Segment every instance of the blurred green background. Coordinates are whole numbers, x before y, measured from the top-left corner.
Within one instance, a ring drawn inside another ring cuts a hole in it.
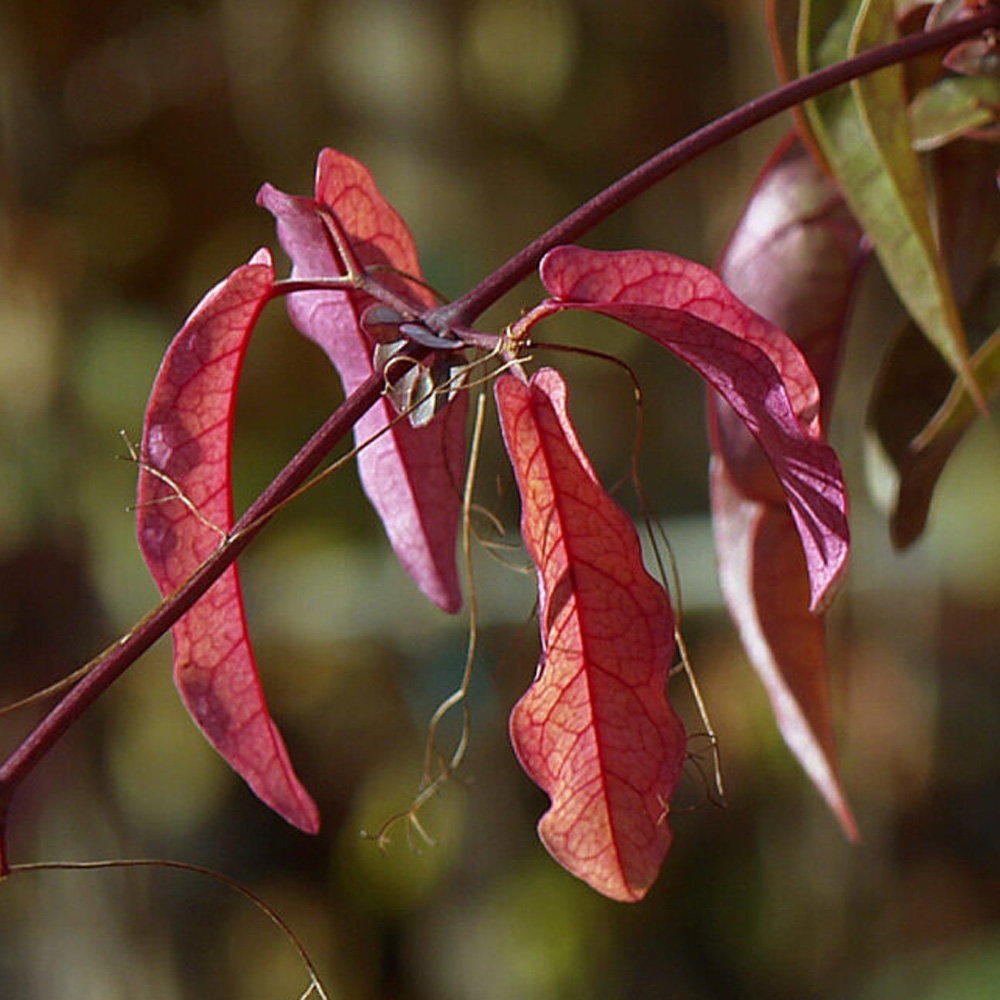
[[[553,321],[545,335],[617,352],[639,371],[646,394],[643,482],[675,546],[684,585],[687,641],[721,740],[729,808],[713,807],[693,765],[663,875],[644,903],[630,908],[601,899],[550,862],[533,831],[546,800],[520,772],[506,739],[506,714],[535,671],[532,581],[477,556],[482,625],[472,696],[472,746],[462,773],[422,815],[437,845],[412,844],[399,826],[386,855],[360,836],[407,806],[419,780],[427,718],[460,679],[467,624],[426,607],[393,559],[349,469],[312,492],[274,524],[241,562],[250,622],[272,708],[324,819],[317,839],[289,830],[254,799],[195,732],[171,687],[169,643],[159,644],[62,741],[19,793],[10,819],[13,861],[162,856],[212,866],[263,893],[300,935],[335,995],[370,1000],[551,1000],[555,998],[991,998],[1000,991],[1000,687],[996,667],[1000,602],[1000,467],[995,429],[986,423],[967,440],[943,483],[928,537],[905,559],[889,553],[883,518],[867,503],[860,460],[861,417],[877,359],[901,316],[875,273],[862,293],[834,428],[853,490],[854,572],[831,617],[832,662],[846,787],[862,828],[862,845],[849,847],[783,746],[718,600],[706,499],[702,388],[692,376],[639,337],[601,322]],[[264,244],[277,248],[269,217],[252,203],[261,182],[308,194],[317,151],[328,144],[363,159],[414,230],[429,281],[454,297],[542,229],[649,153],[774,84],[761,4],[736,0],[282,0],[88,0],[6,0],[0,7],[0,697],[6,703],[66,674],[127,628],[155,602],[126,510],[136,479],[118,430],[138,439],[145,399],[165,345],[204,291]],[[296,998],[306,981],[288,942],[244,900],[193,874],[138,871],[20,875],[0,887],[0,995],[11,1000]],[[272,307],[252,342],[239,407],[236,454],[238,510],[282,465],[340,398],[333,371]],[[785,120],[762,127],[667,181],[587,239],[601,248],[654,247],[713,262]],[[537,352],[568,373],[579,432],[607,484],[627,473],[634,415],[629,385],[613,365]],[[518,509],[489,424],[478,499],[514,527]],[[482,320],[498,330],[538,295],[529,282]],[[0,718],[3,751],[14,748],[39,711]],[[676,697],[692,731],[700,725],[679,682]]]

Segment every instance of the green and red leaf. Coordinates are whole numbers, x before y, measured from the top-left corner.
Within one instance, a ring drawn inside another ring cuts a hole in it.
[[[249,336],[274,284],[274,271],[269,252],[262,251],[206,295],[170,345],[153,386],[143,429],[137,505],[137,531],[144,558],[163,596],[169,596],[220,546],[232,525],[231,448],[237,384]],[[175,681],[187,708],[209,741],[265,803],[298,828],[315,834],[319,827],[318,810],[294,773],[282,738],[269,713],[258,675],[245,619],[237,567],[233,564],[173,628]]]
[[[510,722],[512,742],[523,767],[553,800],[538,826],[541,839],[558,863],[602,893],[621,902],[642,899],[657,876],[672,839],[667,818],[685,756],[685,730],[667,700],[666,687],[674,649],[674,619],[666,592],[644,569],[637,535],[629,517],[602,487],[576,437],[567,412],[565,383],[555,371],[543,368],[527,383],[512,374],[500,377],[495,388],[504,437],[522,499],[522,534],[538,572],[542,657],[535,680],[513,710]]]
[[[461,393],[424,427],[414,428],[407,420],[397,421],[391,402],[383,398],[359,420],[354,429],[356,444],[372,440],[358,455],[358,469],[363,488],[378,513],[398,559],[424,593],[443,610],[457,612],[462,602],[456,559],[456,540],[461,507],[461,485],[464,477],[467,394]],[[286,195],[270,185],[263,185],[257,200],[276,217],[279,240],[293,262],[293,279],[328,278],[346,273],[332,239],[323,213],[332,213],[362,267],[377,270],[378,279],[419,310],[434,304],[433,296],[423,285],[415,245],[406,224],[379,191],[366,167],[342,153],[326,148],[318,159],[315,199]],[[360,292],[335,289],[302,291],[289,295],[288,312],[299,331],[323,348],[339,374],[346,394],[351,392],[373,372],[374,341],[362,330],[360,318],[374,300]]]
[[[817,97],[807,104],[807,113],[815,136],[851,210],[865,230],[893,288],[919,328],[952,367],[971,386],[966,341],[949,276],[939,253],[928,209],[929,200],[920,163],[914,151],[906,115],[900,112],[907,102],[902,68],[896,64]],[[804,0],[800,11],[799,71],[803,74],[896,38],[896,30],[891,3],[832,0]]]

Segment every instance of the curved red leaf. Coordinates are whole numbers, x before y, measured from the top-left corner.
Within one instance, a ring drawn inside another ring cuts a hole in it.
[[[858,831],[840,783],[834,742],[824,616],[809,613],[808,570],[792,541],[795,529],[781,496],[760,488],[765,474],[773,481],[765,455],[724,401],[709,393],[713,456],[711,479],[713,521],[723,594],[748,654],[767,691],[781,734],[852,840]],[[720,276],[746,303],[789,332],[809,362],[821,388],[823,417],[830,407],[846,321],[864,255],[861,232],[835,187],[796,139],[784,141],[763,171],[719,263]]]
[[[398,559],[425,594],[446,612],[458,611],[462,601],[456,559],[456,539],[461,510],[461,485],[464,475],[467,395],[461,392],[444,411],[419,430],[401,420],[358,453],[358,469],[363,488],[379,515]],[[287,195],[267,184],[261,188],[257,201],[275,216],[279,240],[293,262],[293,279],[333,277],[344,271],[320,212],[332,210],[362,267],[386,266],[420,279],[421,274],[413,239],[401,217],[382,196],[366,168],[356,160],[328,148],[319,155],[315,199]],[[324,349],[337,371],[348,394],[373,372],[373,343],[359,326],[359,318],[373,300],[359,292],[325,291],[296,292],[288,297],[288,311],[297,329]],[[355,424],[355,440],[359,445],[385,429],[397,417],[389,402],[383,398]],[[379,270],[379,280],[420,307],[434,303],[428,290],[387,270]]]
[[[171,594],[215,551],[233,522],[230,464],[233,419],[238,378],[249,337],[275,281],[270,253],[261,250],[249,264],[239,268],[204,297],[170,345],[154,384],[147,409],[142,441],[138,494],[137,528],[140,546],[151,573],[164,596]],[[320,826],[317,808],[295,775],[279,731],[268,713],[248,634],[236,565],[230,567],[173,628],[175,682],[189,711],[210,742],[264,802],[297,827],[314,834]]]
[[[862,231],[847,207],[837,187],[818,166],[794,133],[787,135],[764,166],[716,269],[728,288],[748,306],[786,333],[804,358],[817,383],[822,402],[821,422],[827,417],[837,376],[846,320],[868,251],[864,248]]]
[[[762,447],[781,484],[798,530],[809,571],[812,610],[823,607],[831,598],[846,568],[849,549],[846,490],[838,458],[819,432],[819,388],[801,353],[783,332],[747,307],[708,268],[668,254],[645,251],[606,253],[566,245],[548,253],[539,267],[544,285],[555,298],[551,307],[582,309],[603,313],[650,335],[695,369],[726,399]]]
[[[602,487],[579,444],[567,414],[565,385],[556,371],[543,368],[526,384],[515,376],[502,376],[494,387],[504,435],[522,498],[522,533],[537,568],[543,653],[537,678],[512,711],[510,726],[513,744],[524,769],[549,795],[553,803],[538,825],[541,839],[559,864],[607,896],[624,902],[641,899],[657,876],[672,839],[666,819],[685,756],[685,731],[666,698],[666,683],[673,656],[673,615],[665,590],[644,570],[638,538],[630,519]]]
[[[842,788],[837,767],[825,642],[825,615],[809,612],[808,574],[794,523],[786,507],[748,499],[740,490],[717,455],[711,461],[712,513],[722,591],[749,657],[768,694],[777,725],[785,741],[831,809],[850,840],[858,839],[857,827]]]

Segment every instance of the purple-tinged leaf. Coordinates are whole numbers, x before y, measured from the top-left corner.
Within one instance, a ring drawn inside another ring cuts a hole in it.
[[[249,337],[275,282],[270,253],[261,250],[249,264],[239,268],[204,297],[170,345],[154,384],[147,409],[142,441],[137,510],[137,531],[142,552],[162,595],[169,596],[220,546],[233,523],[231,483],[231,444],[238,378]],[[268,712],[247,630],[237,568],[233,564],[173,628],[175,680],[186,706],[209,741],[265,803],[298,828],[314,834],[319,828],[318,810],[294,773],[282,737]]]
[[[425,594],[441,608],[452,613],[462,606],[455,551],[465,459],[466,394],[462,393],[427,425],[417,429],[404,420],[385,430],[397,417],[389,401],[383,398],[355,425],[355,441],[359,444],[384,431],[358,454],[358,469],[363,488],[379,515],[398,559]],[[413,239],[402,219],[382,196],[366,168],[356,160],[328,148],[319,155],[315,199],[286,195],[268,184],[262,187],[257,200],[276,217],[279,240],[293,262],[293,279],[327,278],[343,274],[344,269],[322,214],[332,211],[359,263],[418,310],[433,304],[433,297],[423,286],[398,275],[400,271],[420,281],[421,275]],[[290,294],[287,308],[296,327],[325,351],[337,370],[347,394],[372,373],[374,342],[362,331],[361,318],[374,301],[359,292],[324,290]]]
[[[783,488],[799,532],[810,575],[811,606],[814,611],[829,601],[846,567],[849,545],[846,490],[837,456],[821,436],[819,426],[819,390],[801,353],[783,332],[740,302],[714,273],[701,265],[667,254],[644,251],[605,253],[574,247],[558,247],[545,256],[540,267],[541,279],[554,298],[549,304],[553,310],[572,308],[603,313],[651,336],[691,366],[726,399],[762,447]]]
[[[815,378],[822,400],[821,421],[825,421],[839,364],[845,320],[865,255],[862,248],[862,233],[835,185],[826,177],[793,133],[782,141],[763,170],[721,257],[718,272],[727,287],[746,305],[786,333],[804,357]]]
[[[713,452],[711,483],[713,522],[723,594],[751,661],[766,689],[782,736],[851,838],[858,832],[841,787],[835,756],[823,614],[810,614],[808,572],[795,538],[795,526],[764,454],[726,403],[710,392],[709,402]],[[822,389],[821,412],[824,420],[829,410],[846,320],[863,257],[862,235],[836,189],[797,140],[790,136],[766,165],[720,261],[720,277],[744,301],[790,334],[809,362]],[[769,492],[760,485],[769,481],[774,485]]]

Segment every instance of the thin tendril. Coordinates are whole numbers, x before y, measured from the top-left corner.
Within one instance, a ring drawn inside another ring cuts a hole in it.
[[[172,494],[126,508],[131,512],[143,507],[164,504],[176,500],[183,504],[195,518],[210,530],[219,535],[223,542],[228,536],[228,532],[217,525],[205,516],[185,493],[172,477],[143,460],[126,432],[123,428],[119,432],[125,444],[129,454],[120,458],[134,464],[141,470],[167,485],[172,490]]]
[[[398,822],[406,820],[409,828],[415,829],[426,843],[433,845],[434,841],[419,821],[419,811],[455,773],[464,758],[468,746],[471,721],[468,702],[468,694],[476,653],[478,633],[478,604],[471,554],[471,501],[478,465],[485,411],[485,394],[481,392],[478,396],[468,465],[463,493],[462,540],[464,562],[469,584],[469,619],[467,651],[461,680],[458,688],[437,707],[428,725],[422,785],[407,810],[390,816],[374,835],[362,831],[362,835],[374,840],[383,849],[388,842],[388,834]],[[461,735],[449,759],[438,752],[436,742],[437,730],[445,715],[459,703],[463,710]],[[433,767],[436,761],[440,769],[435,776]]]
[[[274,908],[247,886],[230,877],[212,869],[200,865],[168,859],[140,859],[107,860],[75,862],[40,862],[12,865],[6,873],[0,876],[0,882],[15,875],[33,872],[60,871],[81,871],[132,868],[156,868],[182,871],[206,877],[239,894],[249,901],[278,928],[295,950],[309,975],[310,983],[299,999],[303,1000],[314,992],[323,1000],[330,1000],[316,968],[304,946],[288,924]]]
[[[707,737],[712,748],[712,753],[716,788],[721,799],[725,799],[725,794],[719,742],[716,735],[703,697],[690,662],[685,641],[678,627],[675,631],[675,637],[681,660],[681,669],[687,680],[701,718],[705,726]]]
[[[469,465],[463,494],[462,539],[463,558],[469,583],[469,624],[466,657],[461,682],[458,689],[438,707],[429,723],[424,778],[428,782],[432,781],[431,761],[436,741],[436,731],[441,721],[450,709],[460,702],[463,706],[463,725],[460,739],[443,774],[451,773],[459,766],[467,748],[470,721],[467,696],[476,652],[478,633],[478,602],[471,553],[471,505],[481,443],[485,409],[485,393],[480,392],[477,398],[477,407],[471,444]]]
[[[102,653],[63,678],[16,701],[0,706],[0,717],[7,715],[41,702],[61,693],[74,685],[92,669],[104,654]]]

